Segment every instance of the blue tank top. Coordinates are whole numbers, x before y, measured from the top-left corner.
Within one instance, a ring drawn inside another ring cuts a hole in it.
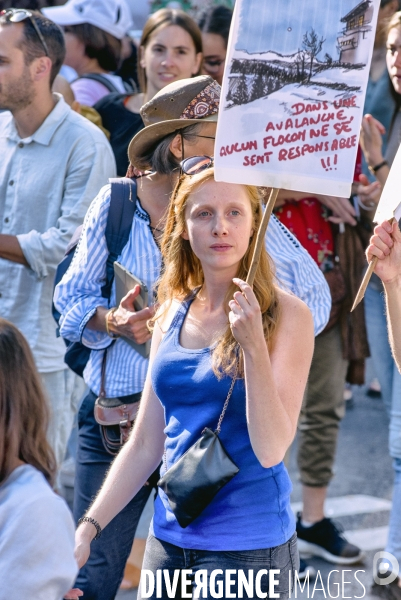
[[[220,438],[226,450],[239,468],[239,473],[219,491],[213,500],[193,523],[183,530],[171,511],[166,494],[159,487],[151,531],[155,537],[183,548],[204,550],[227,551],[250,550],[275,547],[289,540],[295,531],[295,520],[290,505],[291,482],[283,462],[271,468],[263,468],[252,450],[246,422],[245,387],[243,379],[237,379],[222,425]],[[187,300],[182,303],[161,343],[154,362],[151,375],[153,388],[165,410],[166,458],[168,468],[178,460],[199,438],[205,425],[215,430],[232,380],[228,377],[218,380],[211,369],[211,348],[197,349],[186,349],[179,344],[180,331],[191,302]],[[166,471],[162,464],[161,475]]]

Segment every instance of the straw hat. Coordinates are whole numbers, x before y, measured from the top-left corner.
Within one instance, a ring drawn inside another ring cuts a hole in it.
[[[128,153],[131,164],[135,165],[136,159],[146,154],[167,135],[201,121],[210,122],[217,122],[220,94],[220,85],[210,77],[204,75],[192,78],[179,80],[164,87],[147,103],[139,110],[146,127],[136,134],[129,144]]]

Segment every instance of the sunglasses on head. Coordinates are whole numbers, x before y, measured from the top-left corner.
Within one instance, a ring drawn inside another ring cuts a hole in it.
[[[180,163],[181,173],[187,175],[195,175],[213,166],[214,160],[212,157],[205,155],[201,156],[196,156],[190,157],[185,159]]]
[[[17,9],[11,8],[11,9],[0,11],[0,20],[13,23],[19,23],[27,19],[30,21],[36,32],[44,50],[47,57],[49,57],[49,51],[47,45],[43,36],[39,28],[31,11],[24,9]]]

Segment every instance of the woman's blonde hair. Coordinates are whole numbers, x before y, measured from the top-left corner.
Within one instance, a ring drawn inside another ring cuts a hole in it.
[[[158,297],[160,304],[165,303],[168,309],[174,299],[182,300],[205,282],[201,263],[190,246],[190,242],[181,236],[186,229],[185,212],[189,196],[202,184],[214,179],[214,169],[210,168],[194,176],[183,176],[179,181],[173,194],[161,246],[165,267],[158,286]],[[263,248],[257,270],[253,289],[261,308],[264,333],[267,344],[271,346],[279,315],[279,306],[272,265],[265,248]],[[239,376],[243,375],[242,357],[238,353],[238,346],[227,320],[227,327],[213,351],[213,370],[219,378],[224,374],[233,374],[239,356]],[[238,268],[237,277],[245,280],[249,270],[256,242],[256,235],[263,213],[260,196],[257,187],[244,185],[251,205],[253,217],[252,227],[254,231],[247,250]],[[228,303],[239,288],[232,282],[227,292],[224,302],[224,308],[227,315],[230,309]],[[165,314],[164,310],[157,318]]]
[[[46,439],[46,435],[49,418],[49,412],[40,377],[37,371],[32,354],[27,342],[21,332],[12,324],[0,317],[0,484],[9,476],[15,464],[17,458],[41,471],[50,484],[53,485],[56,473],[56,462],[53,452]]]

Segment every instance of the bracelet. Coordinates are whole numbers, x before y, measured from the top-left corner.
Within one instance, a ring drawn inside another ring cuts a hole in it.
[[[372,167],[373,166],[368,166],[369,169],[372,174],[374,174],[378,172],[382,167],[387,165],[388,167],[388,163],[387,160],[383,160],[382,162]]]
[[[97,532],[95,537],[93,539],[95,540],[100,538],[102,531],[102,529],[99,524],[96,520],[90,517],[87,516],[81,517],[78,522],[78,528],[82,523],[87,522],[91,523],[96,529]]]
[[[108,311],[105,316],[105,321],[106,331],[109,337],[110,337],[113,339],[120,337],[119,335],[114,333],[109,330],[109,316],[117,310],[117,307],[114,307],[109,310]]]

